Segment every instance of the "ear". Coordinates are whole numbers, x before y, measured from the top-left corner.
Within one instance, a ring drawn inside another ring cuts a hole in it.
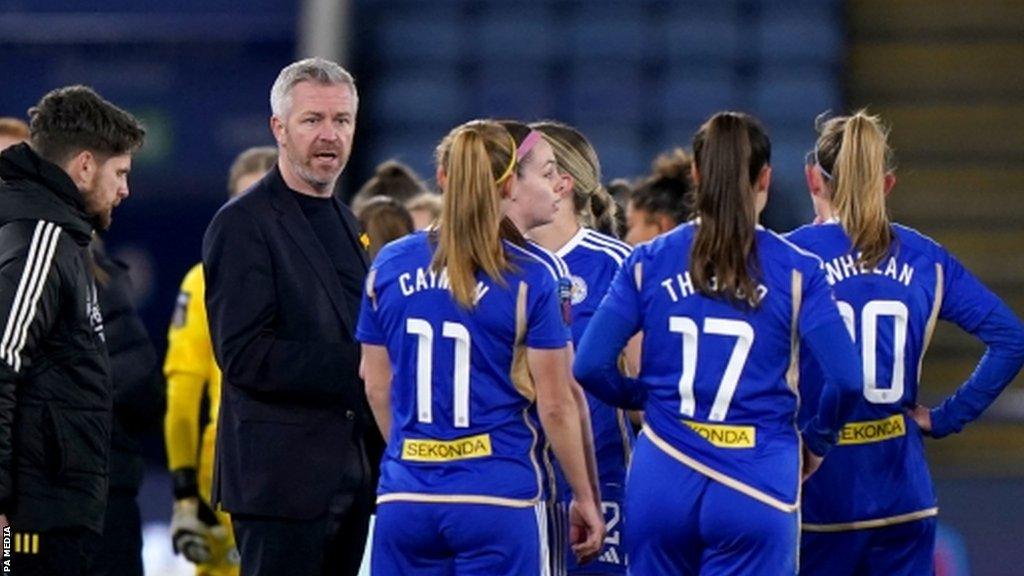
[[[446,187],[447,183],[447,178],[445,173],[442,167],[438,166],[435,173],[435,180],[437,183],[439,190],[443,193]]]
[[[564,198],[571,198],[575,184],[575,180],[572,175],[566,172],[559,171],[559,177],[560,195]]]
[[[270,127],[276,141],[279,145],[284,143],[286,128],[283,122],[276,116],[270,116]]]
[[[896,183],[897,179],[896,175],[890,172],[885,175],[884,180],[884,193],[887,197],[889,195]]]
[[[78,188],[87,188],[91,183],[94,177],[98,167],[95,157],[90,150],[82,150],[73,156],[64,166],[65,171],[76,185]]]
[[[513,169],[513,173],[503,182],[499,191],[501,199],[513,200],[512,194],[515,183],[517,183],[517,177]]]
[[[820,173],[814,165],[805,165],[805,177],[808,190],[812,198],[823,198],[822,179]]]
[[[762,169],[758,177],[757,186],[757,191],[760,193],[767,193],[770,185],[772,169],[771,166],[766,165]]]

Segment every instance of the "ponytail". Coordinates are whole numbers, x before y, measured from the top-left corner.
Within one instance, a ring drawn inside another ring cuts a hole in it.
[[[885,176],[889,168],[890,157],[886,134],[878,118],[862,110],[849,117],[834,118],[824,124],[819,141],[819,149],[830,148],[831,170],[826,170],[831,178],[827,180],[832,190],[832,202],[841,224],[849,237],[854,248],[859,253],[858,262],[862,267],[873,268],[887,255],[894,240],[894,236],[885,205]]]
[[[438,243],[432,263],[433,271],[447,270],[450,289],[455,300],[466,308],[473,308],[475,300],[477,270],[481,270],[495,281],[502,282],[502,273],[509,268],[499,232],[502,219],[498,182],[515,157],[511,138],[505,130],[491,122],[474,121],[455,129],[442,143],[438,153],[446,178],[441,217],[437,235]]]
[[[697,214],[700,218],[690,255],[690,270],[694,284],[702,293],[753,306],[759,305],[758,284],[760,273],[756,244],[756,211],[753,185],[770,159],[770,143],[762,127],[753,117],[741,113],[726,112],[717,114],[702,126],[694,138],[693,147],[699,178],[697,190]]]
[[[591,220],[590,225],[599,232],[606,235],[619,238],[619,230],[617,212],[620,210],[611,195],[603,185],[599,185],[598,189],[589,195],[589,203],[586,210],[591,215]]]

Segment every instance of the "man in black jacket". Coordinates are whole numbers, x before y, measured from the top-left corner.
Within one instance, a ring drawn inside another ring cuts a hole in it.
[[[94,230],[110,226],[112,210],[128,195],[127,177],[133,152],[141,146],[145,132],[130,114],[105,101],[89,88],[77,86],[52,90],[31,111],[30,142],[12,146],[0,154],[0,381],[0,524],[12,543],[11,567],[18,576],[38,574],[52,576],[85,574],[89,537],[102,531],[106,497],[111,418],[111,384],[95,284],[89,264],[88,246]]]
[[[159,359],[147,331],[132,302],[132,284],[127,265],[105,253],[102,241],[97,238],[90,244],[98,299],[103,316],[104,336],[109,358],[113,400],[113,412],[109,461],[109,486],[103,534],[91,558],[88,572],[90,576],[143,576],[141,514],[136,499],[143,481],[144,467],[141,443],[144,435],[159,432],[165,404],[165,385]]]
[[[212,500],[231,513],[244,576],[289,574],[296,576],[357,574],[372,502],[374,472],[380,453],[367,457],[366,437],[376,432],[358,373],[359,347],[353,336],[368,264],[354,216],[332,192],[351,151],[358,99],[352,77],[338,65],[318,58],[293,63],[281,72],[271,92],[271,126],[280,150],[277,166],[245,194],[229,202],[217,213],[206,233],[203,250],[207,310],[213,345],[223,376]]]

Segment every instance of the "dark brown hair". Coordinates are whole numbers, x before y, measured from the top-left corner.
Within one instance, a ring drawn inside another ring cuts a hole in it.
[[[676,148],[658,156],[652,164],[652,174],[637,184],[629,198],[634,210],[643,211],[649,218],[659,215],[667,216],[677,225],[687,220],[694,204],[694,189],[691,174],[692,158],[682,148]]]
[[[78,85],[53,90],[45,95],[36,106],[29,109],[31,146],[38,155],[61,166],[76,154],[84,150],[109,157],[132,153],[142,146],[146,132],[134,116],[104,99],[89,87]]]
[[[720,112],[705,122],[694,137],[693,148],[698,175],[696,209],[700,220],[691,249],[690,268],[694,285],[704,294],[724,298],[738,304],[756,306],[760,303],[757,289],[760,273],[756,242],[756,211],[754,186],[763,168],[770,164],[771,145],[768,136],[758,120],[746,114],[733,112]]]
[[[427,191],[427,187],[411,167],[395,159],[390,159],[378,165],[373,176],[363,185],[353,198],[351,204],[354,212],[358,213],[368,199],[378,196],[389,196],[404,204],[411,199]]]

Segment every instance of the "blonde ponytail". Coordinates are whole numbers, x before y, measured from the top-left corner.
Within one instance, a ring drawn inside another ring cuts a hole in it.
[[[838,123],[833,124],[831,139],[839,143],[832,168],[830,184],[833,192],[832,202],[840,222],[858,253],[858,263],[869,268],[876,266],[888,253],[894,237],[885,204],[885,178],[888,167],[889,152],[886,134],[878,117],[872,116],[862,110]],[[821,139],[828,135],[823,133]]]
[[[474,307],[478,269],[496,281],[502,282],[502,273],[509,268],[499,233],[502,218],[498,180],[513,160],[512,139],[502,127],[492,122],[474,121],[457,128],[444,139],[438,153],[445,176],[445,187],[439,229],[437,233],[438,243],[431,266],[436,271],[447,269],[450,290],[455,300],[467,308]]]

